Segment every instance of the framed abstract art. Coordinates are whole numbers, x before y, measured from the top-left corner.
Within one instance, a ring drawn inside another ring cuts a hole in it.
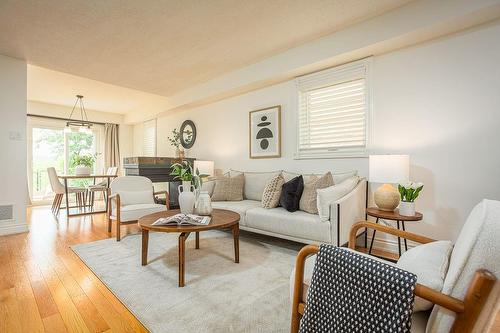
[[[280,105],[253,111],[249,112],[249,154],[250,158],[274,158],[281,157],[281,106]]]

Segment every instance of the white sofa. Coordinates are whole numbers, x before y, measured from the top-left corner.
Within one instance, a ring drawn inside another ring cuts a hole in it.
[[[245,177],[244,200],[240,201],[222,201],[212,202],[213,208],[224,209],[234,211],[240,214],[240,229],[253,232],[305,243],[331,243],[339,246],[348,242],[348,234],[352,224],[360,220],[364,219],[367,181],[361,177],[353,190],[342,198],[330,204],[330,217],[328,221],[321,221],[318,214],[311,214],[303,211],[289,212],[281,207],[270,209],[262,208],[261,203],[262,194],[266,185],[271,178],[281,172],[287,181],[297,175],[286,171],[260,172],[244,172],[232,170],[228,172],[233,176],[239,173],[244,173]],[[358,175],[356,171],[333,174],[335,185],[340,183],[347,178]],[[204,190],[213,191],[213,182],[203,184]],[[310,175],[303,175],[305,182]]]

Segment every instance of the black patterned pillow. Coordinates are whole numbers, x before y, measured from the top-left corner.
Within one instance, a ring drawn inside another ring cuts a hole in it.
[[[283,177],[281,173],[276,176],[272,178],[266,186],[264,190],[261,202],[263,208],[274,208],[278,206],[282,189],[282,187],[285,182]]]

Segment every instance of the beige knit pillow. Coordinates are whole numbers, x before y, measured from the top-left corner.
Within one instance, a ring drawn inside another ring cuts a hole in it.
[[[282,187],[285,182],[283,177],[280,173],[269,181],[264,190],[261,203],[263,208],[275,208],[278,206],[281,193]]]
[[[214,201],[239,201],[243,200],[244,177],[243,173],[234,177],[220,177],[215,180],[215,185],[211,199]]]
[[[317,203],[317,190],[320,189],[332,186],[334,185],[333,177],[330,171],[325,174],[319,178],[315,177],[311,177],[308,182],[304,184],[304,188],[299,204],[299,209],[306,212],[313,214],[318,214]]]

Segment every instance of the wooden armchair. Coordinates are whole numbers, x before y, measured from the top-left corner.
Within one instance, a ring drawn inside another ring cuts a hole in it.
[[[444,294],[417,283],[415,290],[415,295],[430,301],[441,308],[435,306],[436,315],[440,316],[439,312],[449,310],[455,314],[455,318],[448,323],[451,327],[446,327],[446,320],[440,322],[426,323],[432,327],[432,332],[471,332],[479,317],[497,280],[494,274],[484,269],[475,268],[475,273],[468,280],[467,287],[463,299]],[[475,257],[474,247],[485,238],[495,237],[499,236],[497,217],[488,220],[488,216],[484,211],[485,200],[474,209],[464,226],[455,246],[460,246],[459,241],[466,247],[473,244],[468,254]],[[293,287],[291,329],[292,333],[298,332],[300,319],[304,312],[306,305],[304,293],[304,271],[306,258],[317,253],[320,248],[315,245],[306,245],[297,255]],[[356,235],[361,228],[366,228],[404,238],[422,244],[433,242],[434,240],[423,236],[366,221],[360,221],[352,226],[348,245],[350,249],[355,249]],[[491,268],[495,274],[499,274],[498,264],[496,264],[498,258],[498,249],[493,248],[488,255],[496,254],[497,258],[487,262],[494,262]],[[500,202],[489,201],[489,206],[493,205],[497,215],[500,211]],[[454,263],[450,263],[449,275],[451,265],[461,261],[463,253],[458,253],[454,259]],[[481,228],[476,234],[470,230],[475,228]],[[469,265],[469,256],[464,261]],[[475,221],[485,215],[482,221]],[[477,262],[471,262],[471,266],[477,265]],[[476,238],[469,242],[470,237]],[[465,278],[461,275],[460,279]]]
[[[154,192],[152,182],[147,177],[133,176],[126,176],[124,177],[119,177],[113,180],[110,185],[108,197],[109,202],[108,209],[108,232],[112,232],[112,222],[115,221],[116,227],[116,237],[117,241],[121,241],[120,225],[125,224],[136,223],[140,217],[169,209],[169,195],[167,191]],[[156,195],[165,195],[166,199],[166,205],[156,203]]]

